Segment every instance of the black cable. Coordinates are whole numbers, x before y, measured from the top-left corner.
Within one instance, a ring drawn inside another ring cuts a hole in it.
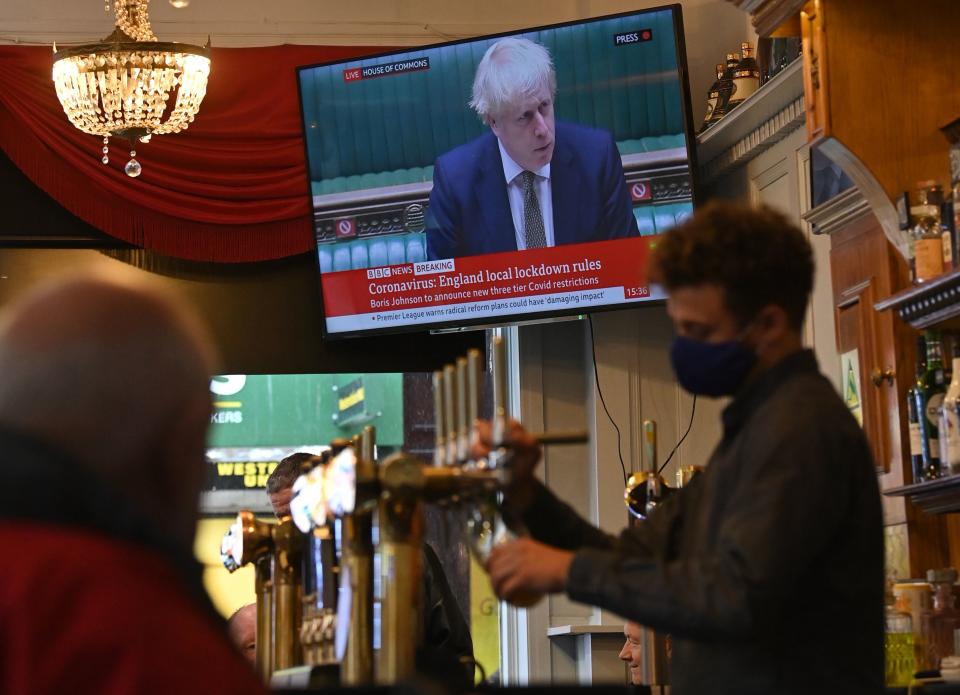
[[[607,407],[600,385],[596,357],[596,346],[592,319],[592,315],[587,315],[590,332],[593,364],[596,388],[603,408],[610,422],[613,426],[616,432],[617,438],[617,448],[620,465],[622,470],[624,485],[627,486],[627,474],[621,450],[621,434],[620,430]]]
[[[682,444],[691,430],[694,419],[697,399],[696,393],[693,397],[691,413],[687,429],[663,463],[659,468],[657,472],[658,476],[660,474],[670,461],[678,449]]]

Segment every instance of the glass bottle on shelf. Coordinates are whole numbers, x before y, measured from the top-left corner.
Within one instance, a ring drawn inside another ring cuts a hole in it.
[[[733,75],[740,58],[739,54],[735,53],[727,53],[725,67],[720,82],[720,98],[723,111],[723,115],[728,114],[737,104],[733,103],[735,87],[733,80]]]
[[[957,245],[954,212],[954,202],[949,195],[941,204],[941,211],[940,218],[943,260],[943,266],[944,272],[952,271],[956,266],[956,249]]]
[[[742,56],[734,68],[732,77],[734,86],[734,90],[730,100],[733,109],[759,89],[760,73],[759,67],[754,57],[752,44],[748,42],[741,42],[741,49]]]
[[[938,669],[942,657],[952,655],[954,650],[954,630],[960,627],[960,613],[955,607],[953,588],[958,576],[956,569],[952,568],[928,570],[927,579],[933,586],[933,606],[921,613],[921,628],[924,648],[923,668]]]
[[[722,82],[725,64],[716,64],[716,76],[717,78],[708,91],[707,107],[703,124],[700,131],[702,132],[721,119],[725,112],[725,105],[721,96]]]
[[[952,225],[951,225],[953,244],[953,251],[954,267],[960,266],[960,240],[957,235],[960,234],[960,180],[953,177],[960,175],[960,170],[952,174],[952,183],[949,197],[951,202]],[[951,171],[956,166],[960,169],[960,147],[954,146],[951,150]],[[959,160],[954,163],[954,159]]]
[[[941,468],[943,475],[952,475],[960,473],[960,339],[954,335],[952,354],[952,376],[942,404],[939,428],[941,451]]]
[[[897,598],[895,602],[892,596],[888,596],[885,614],[885,682],[887,686],[908,686],[912,680],[916,670],[915,647],[911,613],[904,606],[904,596]]]
[[[922,378],[926,368],[926,360],[925,356],[926,344],[922,335],[917,338],[915,378],[914,383],[908,391],[907,396],[908,437],[911,462],[911,469],[914,483],[922,483],[929,456],[929,450],[925,451],[925,441],[919,415],[918,403],[921,398]]]
[[[916,283],[915,260],[915,248],[913,232],[913,222],[911,214],[910,193],[904,190],[897,198],[896,203],[896,208],[898,216],[898,229],[902,232],[907,244],[907,258],[909,269],[909,279],[911,283]]]
[[[910,210],[913,223],[911,232],[914,250],[914,281],[920,283],[930,280],[944,273],[943,260],[943,242],[940,221],[940,207],[943,200],[942,188],[934,181],[919,182],[915,201]]]
[[[915,387],[916,406],[921,432],[921,450],[924,456],[923,480],[929,480],[939,478],[941,474],[938,428],[942,404],[946,389],[942,356],[940,333],[935,330],[926,330],[924,334],[926,349],[926,366]]]

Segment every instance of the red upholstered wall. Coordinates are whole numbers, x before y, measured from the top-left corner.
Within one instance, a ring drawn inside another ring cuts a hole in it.
[[[0,147],[33,182],[78,217],[113,237],[177,258],[223,262],[258,261],[304,253],[314,247],[297,90],[296,67],[383,51],[384,47],[301,46],[213,49],[208,92],[195,122],[183,133],[154,137],[149,144],[137,144],[137,158],[143,165],[143,174],[135,180],[122,173],[129,156],[127,141],[111,140],[110,165],[100,163],[102,140],[77,130],[68,121],[56,97],[51,76],[52,56],[49,46],[0,46]]]

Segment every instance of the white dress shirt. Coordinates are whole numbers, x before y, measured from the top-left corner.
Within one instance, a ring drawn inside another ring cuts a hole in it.
[[[526,241],[524,227],[524,213],[523,184],[519,177],[524,170],[509,155],[498,138],[498,145],[500,150],[511,213],[514,225],[517,246],[518,250],[526,250]],[[555,246],[550,172],[551,164],[547,163],[543,168],[533,172],[536,176],[534,186],[543,220],[546,242],[546,246]]]

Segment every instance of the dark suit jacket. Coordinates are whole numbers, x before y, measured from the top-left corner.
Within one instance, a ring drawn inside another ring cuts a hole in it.
[[[490,131],[480,137],[440,156],[435,163],[432,188],[427,215],[427,255],[430,260],[516,250],[516,238],[497,139]],[[551,165],[551,176],[554,234],[556,245],[620,238],[639,235],[624,177],[621,158],[611,135],[605,131],[574,124],[557,122],[555,132],[555,147]]]

